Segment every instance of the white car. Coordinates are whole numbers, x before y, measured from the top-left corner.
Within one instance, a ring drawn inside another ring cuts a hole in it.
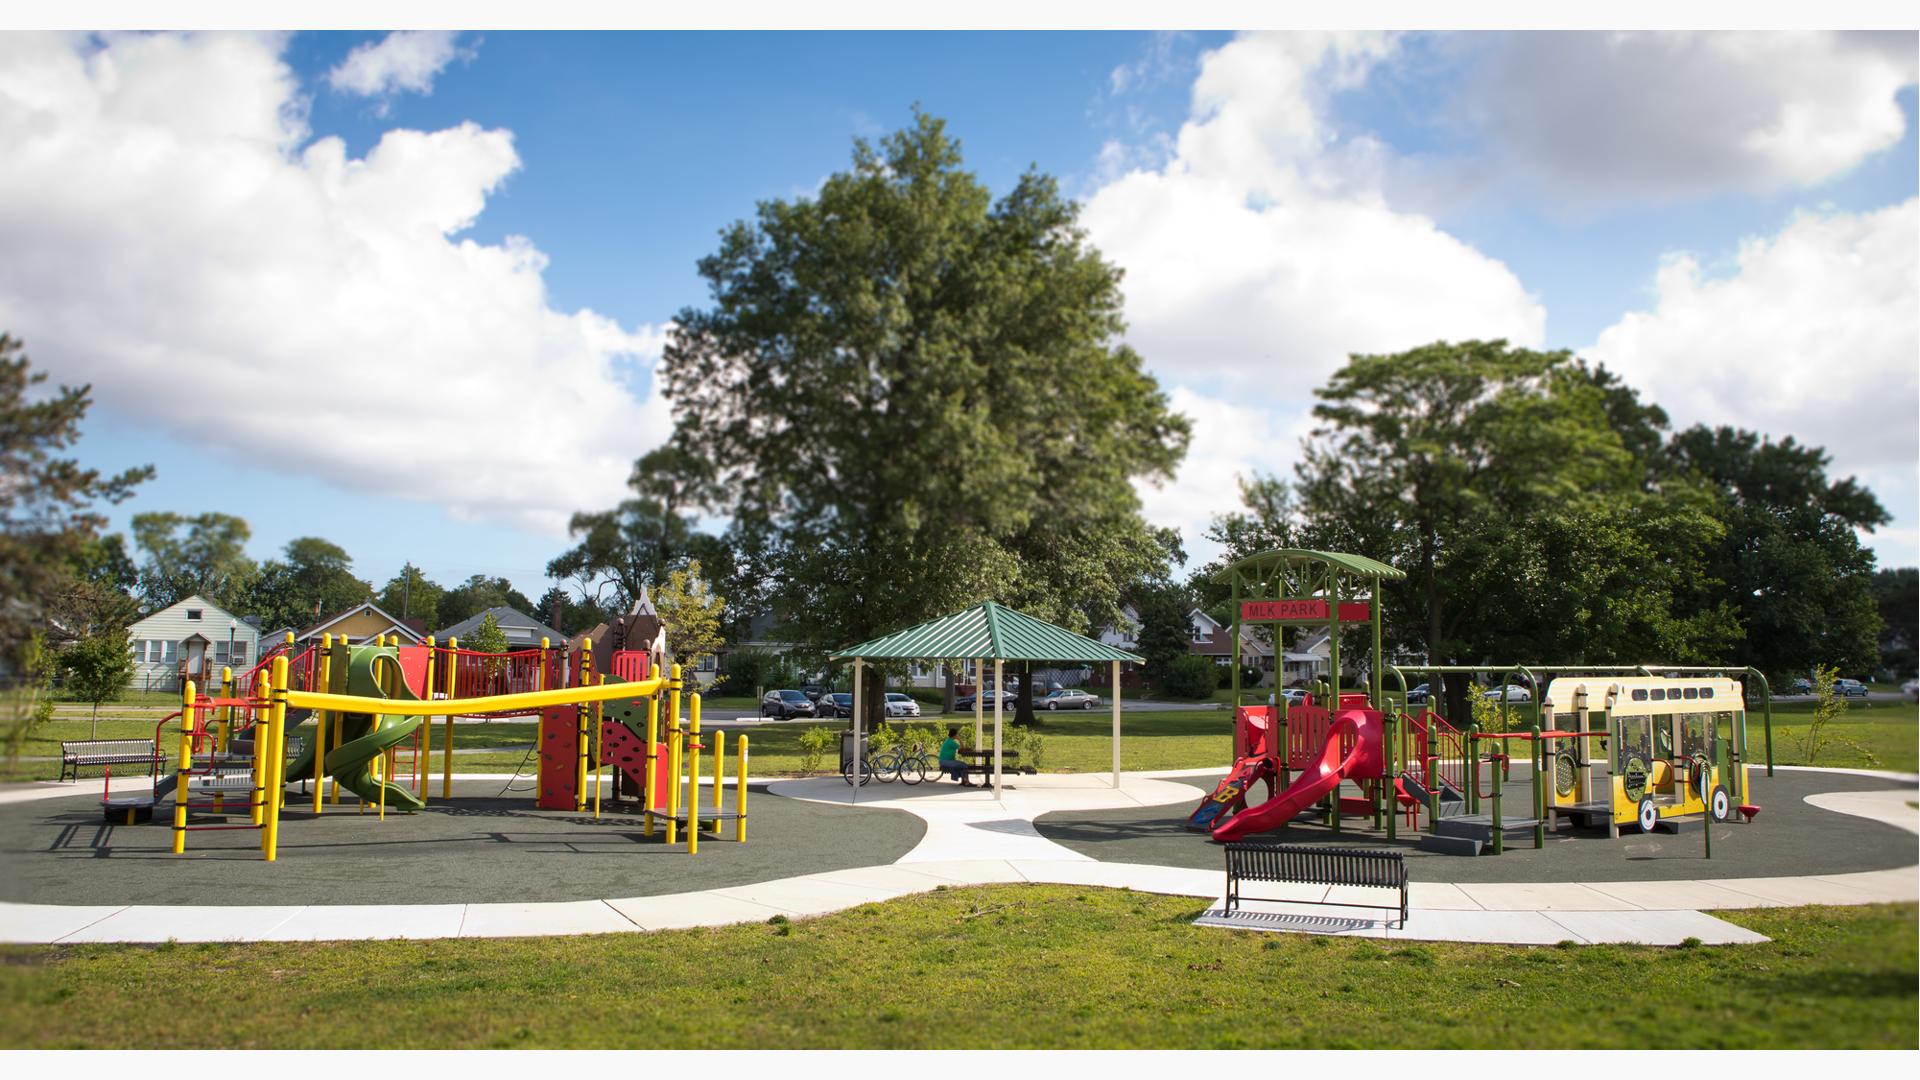
[[[917,701],[903,693],[891,692],[886,694],[885,707],[885,714],[889,717],[919,717],[921,713]]]
[[[1505,701],[1510,702],[1531,702],[1531,692],[1524,686],[1515,684],[1504,687],[1505,693]],[[1502,701],[1502,687],[1493,687],[1483,693],[1483,699],[1490,701]]]
[[[1901,690],[1904,697],[1908,702],[1920,701],[1920,680],[1909,680],[1902,684]]]

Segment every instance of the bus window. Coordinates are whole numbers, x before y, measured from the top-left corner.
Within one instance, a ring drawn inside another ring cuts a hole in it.
[[[1708,714],[1700,713],[1687,713],[1679,717],[1681,729],[1681,755],[1690,759],[1696,756],[1709,756],[1709,746]]]
[[[1654,758],[1667,759],[1673,757],[1673,714],[1659,716],[1654,722]]]

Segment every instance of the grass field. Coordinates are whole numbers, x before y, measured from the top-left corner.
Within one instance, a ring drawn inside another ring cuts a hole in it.
[[[1130,772],[1228,766],[1231,753],[1230,712],[1191,711],[1129,712],[1123,716],[1122,766]],[[1814,763],[1829,766],[1914,771],[1920,768],[1920,708],[1912,703],[1853,704],[1829,729],[1837,734]],[[1044,771],[1102,772],[1110,767],[1110,713],[1044,713],[1037,731],[1045,742],[1040,765]],[[498,750],[456,755],[456,770],[473,772],[511,771],[523,762],[536,730],[532,721],[513,719],[481,724],[456,724],[455,748],[465,751]],[[800,721],[757,725],[751,729],[752,769],[755,776],[798,775],[802,764],[800,734],[813,724]],[[1802,746],[1811,703],[1775,705],[1775,763],[1807,764]],[[61,741],[86,738],[90,726],[85,718],[61,718],[41,727],[27,743],[22,758],[55,758]],[[22,761],[12,770],[0,766],[0,780],[52,779],[59,774],[57,760]],[[154,733],[151,720],[102,719],[101,738],[147,738]],[[952,723],[970,731],[972,717],[931,715],[912,726],[940,730]],[[1762,731],[1757,715],[1750,718],[1750,742],[1755,762],[1761,761]],[[435,726],[436,769],[442,728]],[[825,766],[832,768],[837,751],[829,750]],[[174,738],[163,739],[163,749],[172,749]]]
[[[1915,1048],[1915,906],[1773,909],[1724,915],[1775,939],[1764,945],[1661,949],[1626,946],[1514,947],[1372,942],[1192,927],[1197,900],[1057,885],[942,890],[805,921],[643,934],[545,939],[244,945],[15,947],[0,949],[0,1045],[10,1048],[521,1047],[744,1048],[1142,1047]]]

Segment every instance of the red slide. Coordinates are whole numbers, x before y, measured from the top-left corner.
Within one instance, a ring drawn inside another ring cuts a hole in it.
[[[1379,713],[1363,709],[1345,709],[1336,715],[1319,756],[1280,794],[1259,805],[1235,814],[1211,830],[1212,839],[1223,842],[1237,840],[1248,835],[1280,828],[1288,823],[1302,810],[1336,789],[1342,779],[1355,774],[1366,775],[1368,762],[1373,761],[1372,773],[1377,774],[1380,754]],[[1352,749],[1342,756],[1341,747],[1344,735],[1352,737]]]

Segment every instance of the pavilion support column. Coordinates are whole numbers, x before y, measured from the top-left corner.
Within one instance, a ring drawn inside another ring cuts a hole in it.
[[[981,748],[984,741],[984,723],[983,719],[985,680],[985,660],[975,660],[975,670],[974,719],[974,735],[972,744],[975,749]]]
[[[852,801],[857,802],[862,770],[863,680],[864,660],[856,657],[853,670],[853,713],[851,758],[852,762]]]
[[[993,743],[993,781],[994,795],[997,800],[1001,797],[1002,771],[1002,730],[1004,699],[1003,689],[1003,660],[996,658],[994,665],[995,675],[995,693]]]
[[[1120,747],[1121,729],[1121,662],[1116,660],[1112,662],[1112,786],[1117,789],[1120,785],[1121,757]]]

